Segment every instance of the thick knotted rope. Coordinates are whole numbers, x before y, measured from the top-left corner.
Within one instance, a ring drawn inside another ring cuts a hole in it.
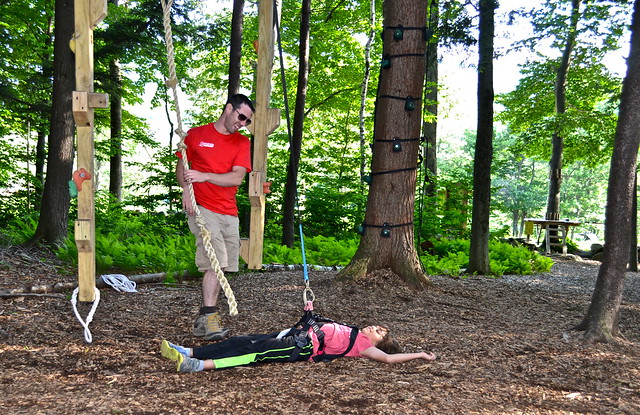
[[[161,0],[163,9],[165,36],[169,73],[169,77],[165,84],[173,90],[173,98],[176,111],[177,128],[175,132],[181,138],[177,148],[181,153],[184,167],[189,166],[186,150],[187,148],[184,142],[186,135],[182,127],[182,122],[177,91],[178,80],[176,74],[173,43],[172,39],[171,18],[170,11],[173,0]],[[211,242],[211,235],[196,203],[192,183],[189,182],[188,185],[190,201],[195,211],[195,220],[200,232],[204,245],[205,250],[225,295],[229,306],[229,312],[231,316],[238,316],[237,303],[233,291],[220,266]]]

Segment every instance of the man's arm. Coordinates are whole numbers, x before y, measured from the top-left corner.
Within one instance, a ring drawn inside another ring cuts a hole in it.
[[[223,187],[229,187],[240,186],[246,174],[247,169],[245,167],[237,166],[233,166],[230,172],[218,174],[214,173],[208,173],[190,169],[184,170],[183,179],[185,183],[192,182],[190,183],[207,182]]]
[[[192,205],[189,193],[188,185],[185,180],[184,175],[185,172],[183,160],[179,157],[176,167],[176,176],[177,180],[183,191],[182,204],[183,210],[187,212],[188,215],[192,216],[195,214],[195,210]]]
[[[186,181],[185,183],[184,172],[185,171],[184,166],[183,159],[179,158],[178,159],[176,167],[176,172],[175,170],[177,180],[180,186],[184,189],[187,185]]]

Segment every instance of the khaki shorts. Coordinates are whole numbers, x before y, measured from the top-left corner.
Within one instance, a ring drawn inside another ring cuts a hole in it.
[[[198,206],[201,215],[204,219],[206,223],[206,228],[211,232],[211,242],[221,269],[228,272],[238,272],[238,267],[240,242],[239,231],[239,219],[235,216],[218,214],[200,206]],[[213,269],[211,262],[206,252],[199,228],[195,220],[195,216],[188,216],[188,223],[190,230],[196,237],[196,261],[199,271],[204,272]]]

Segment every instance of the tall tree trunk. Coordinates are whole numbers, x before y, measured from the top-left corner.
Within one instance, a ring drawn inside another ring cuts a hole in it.
[[[41,199],[45,178],[45,165],[47,154],[46,150],[46,146],[47,136],[45,131],[43,131],[43,127],[39,127],[37,133],[36,156],[35,168],[36,186],[36,192],[39,202]],[[37,209],[40,205],[40,202],[37,203]]]
[[[555,87],[555,112],[558,119],[566,112],[566,84],[572,58],[572,52],[576,42],[577,32],[577,27],[580,17],[580,7],[582,0],[572,0],[572,8],[570,22],[566,41],[560,65],[557,72]],[[546,219],[553,220],[559,220],[560,214],[560,191],[562,180],[562,176],[564,141],[561,131],[557,130],[553,133],[552,140],[552,153],[549,165],[549,189],[547,206]]]
[[[110,93],[110,121],[111,129],[110,152],[109,193],[118,201],[122,201],[122,184],[123,180],[122,175],[122,101],[122,80],[119,66],[117,61],[113,60],[110,63],[110,76],[112,87]]]
[[[414,214],[417,164],[423,100],[420,96],[424,87],[426,42],[423,30],[415,30],[425,26],[427,0],[397,0],[384,2],[383,56],[389,57],[391,65],[381,70],[376,107],[371,182],[365,216],[364,231],[358,248],[349,265],[340,272],[339,278],[348,279],[363,278],[372,271],[390,269],[413,287],[419,287],[430,282],[421,268],[414,242]]]
[[[365,129],[366,100],[368,93],[368,89],[371,73],[371,49],[376,33],[375,28],[376,6],[375,0],[370,0],[369,21],[369,25],[370,29],[364,51],[364,70],[363,81],[361,85],[361,94],[359,114],[359,126],[360,148],[360,176],[362,179],[365,175],[366,162],[365,157],[367,147]],[[365,185],[361,180],[360,185],[363,192],[365,191]]]
[[[636,171],[634,175],[634,182],[632,196],[631,225],[630,234],[629,267],[629,271],[638,272],[638,248],[637,225],[637,199],[638,195],[637,188],[637,165],[636,167]]]
[[[427,184],[425,191],[425,196],[435,196],[435,179],[437,175],[437,156],[436,152],[437,140],[438,93],[438,36],[433,35],[427,40],[426,67],[425,120],[423,125],[423,129],[426,142],[426,156],[424,160],[426,170],[425,172]],[[438,0],[429,0],[428,12],[427,29],[427,34],[436,33],[439,20],[439,13]]]
[[[294,237],[294,224],[297,193],[297,179],[304,125],[306,97],[308,84],[309,66],[309,40],[311,5],[311,0],[303,0],[301,7],[300,36],[299,53],[298,81],[294,114],[292,137],[290,145],[290,150],[289,163],[287,167],[287,179],[285,187],[285,191],[283,213],[283,229],[282,244],[292,248]]]
[[[75,85],[75,66],[72,52],[69,47],[69,40],[73,37],[74,25],[69,23],[74,21],[74,0],[56,0],[55,7],[54,73],[53,83],[51,123],[48,146],[47,171],[38,225],[34,234],[26,244],[32,245],[42,240],[51,244],[59,243],[67,236],[69,208],[70,202],[68,183],[71,178],[73,164],[74,120],[72,114],[72,95]]]
[[[229,70],[228,93],[229,96],[233,95],[239,92],[240,88],[241,63],[242,51],[243,16],[244,0],[233,0],[233,10],[231,26],[231,35],[229,59]]]
[[[605,217],[605,245],[603,261],[600,267],[590,305],[584,319],[575,329],[585,330],[585,339],[590,341],[613,342],[619,331],[618,317],[628,256],[633,189],[640,138],[640,0],[636,0],[634,6],[629,57],[627,59],[627,73],[623,83],[619,115],[609,176]]]
[[[478,111],[477,134],[474,161],[474,178],[471,234],[468,273],[490,274],[489,247],[489,229],[491,186],[491,169],[493,149],[493,104],[494,100],[493,79],[493,65],[494,17],[497,4],[495,0],[479,0],[479,7],[480,12],[479,29],[478,99]]]

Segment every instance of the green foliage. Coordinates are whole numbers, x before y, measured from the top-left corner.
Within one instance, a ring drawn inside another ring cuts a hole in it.
[[[192,273],[198,272],[194,262],[194,239],[186,224],[186,220],[182,216],[183,226],[177,226],[174,215],[141,213],[124,209],[115,203],[97,204],[99,211],[96,216],[96,267],[99,272],[118,271],[153,272],[180,272],[187,270]],[[64,245],[57,250],[57,256],[64,260],[77,263],[77,252],[73,235],[69,235]]]
[[[566,240],[567,250],[569,252],[575,252],[580,250],[581,249],[579,245],[574,241],[571,239],[567,238]]]
[[[7,246],[21,244],[27,241],[33,234],[37,226],[37,216],[33,214],[24,216],[20,215],[13,216],[13,215],[2,218],[5,225],[0,233],[0,246]],[[10,217],[10,220],[4,220]]]
[[[305,249],[307,257],[309,263],[330,266],[346,266],[356,252],[359,242],[359,238],[348,239],[339,241],[333,237],[325,237],[320,235],[310,238],[305,238]]]
[[[312,237],[305,237],[305,250],[306,260],[308,264],[324,266],[346,266],[354,254],[358,246],[359,240],[358,238],[339,240],[333,237],[314,236]],[[274,241],[265,241],[264,245],[263,262],[268,263],[291,264],[302,264],[302,252],[300,242],[295,243],[293,248],[289,248]]]
[[[553,264],[552,260],[526,248],[496,241],[490,241],[489,248],[490,263],[492,275],[499,276],[506,274],[515,274],[524,275],[541,272],[548,272]],[[455,239],[451,240],[442,240],[434,242],[433,254],[421,254],[421,259],[426,272],[431,275],[443,274],[448,275],[460,275],[468,264],[469,240]]]
[[[592,166],[606,161],[611,153],[617,117],[617,101],[620,93],[621,81],[612,74],[605,65],[594,61],[593,56],[578,56],[574,58],[568,77],[566,94],[567,106],[566,113],[556,113],[553,88],[558,61],[529,62],[521,71],[523,75],[514,91],[496,96],[496,101],[506,108],[496,118],[508,124],[510,129],[518,138],[519,142],[514,144],[517,152],[544,160],[550,159],[552,147],[548,142],[554,133],[560,134],[564,139],[564,159],[567,165],[581,159]]]
[[[443,256],[422,255],[421,259],[425,273],[429,275],[459,275],[462,269],[466,267],[469,261],[468,254],[462,251],[458,251],[456,252],[446,252]]]
[[[470,177],[459,177],[449,178],[442,177],[434,180],[434,186],[437,190],[435,195],[421,196],[416,210],[416,231],[421,236],[428,236],[427,239],[431,239],[435,235],[438,239],[453,238],[465,238],[469,237],[470,206],[471,186],[469,182]]]
[[[96,224],[96,264],[98,272],[157,272],[178,273],[186,270],[191,273],[198,273],[194,263],[194,240],[183,218],[181,223],[173,223],[170,216],[161,214],[151,215],[122,209],[116,205],[108,205],[99,212]],[[525,274],[550,271],[552,260],[522,247],[515,247],[508,244],[492,241],[490,245],[490,261],[493,275],[514,274]],[[311,265],[330,266],[346,266],[358,249],[359,237],[353,237],[341,240],[319,235],[305,238],[306,262]],[[461,239],[443,239],[434,243],[433,255],[425,254],[421,256],[425,272],[430,275],[459,275],[468,263],[469,240]],[[291,249],[274,240],[265,240],[263,258],[264,263],[302,264],[302,251],[299,241]],[[16,220],[3,230],[0,240],[7,244],[23,243],[32,235],[38,223],[33,216],[22,220]],[[60,259],[77,265],[77,252],[75,242],[71,234],[55,252]]]
[[[490,262],[492,271],[495,275],[514,274],[526,275],[539,272],[548,272],[553,264],[553,261],[548,257],[542,256],[535,251],[532,251],[525,247],[514,246],[508,243],[495,241],[491,241],[489,245],[489,250]]]

